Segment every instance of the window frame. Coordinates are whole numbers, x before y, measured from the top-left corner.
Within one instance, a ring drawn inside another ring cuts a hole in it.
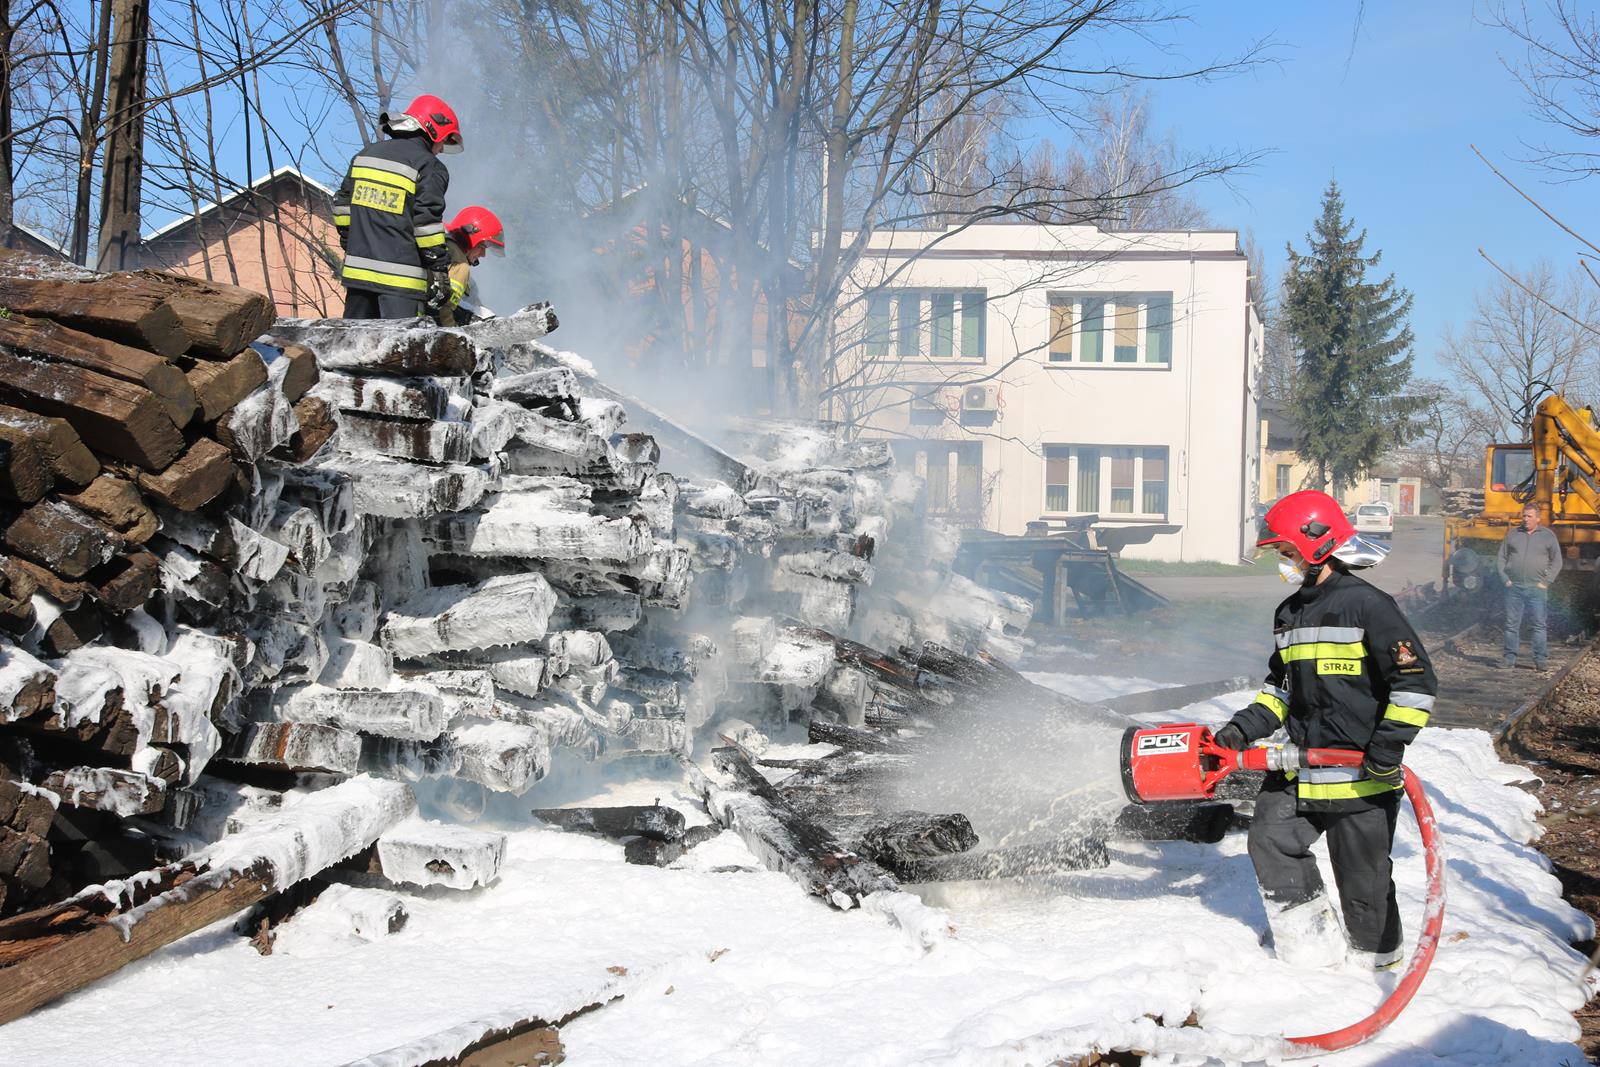
[[[1041,518],[1065,518],[1093,514],[1118,522],[1168,522],[1172,505],[1172,446],[1161,444],[1118,445],[1053,442],[1044,445],[1040,476]],[[1048,507],[1050,486],[1060,484],[1049,479],[1049,463],[1054,451],[1059,460],[1059,450],[1066,450],[1068,467],[1065,498],[1069,504],[1076,505],[1085,487],[1085,477],[1079,464],[1086,453],[1093,453],[1096,461],[1092,477],[1095,481],[1096,508],[1087,510],[1074,506],[1064,511]],[[1112,464],[1120,460],[1127,462],[1129,457],[1118,453],[1132,452],[1132,511],[1113,511],[1111,507],[1112,493]],[[1160,512],[1143,512],[1146,490],[1146,461],[1155,450],[1163,453],[1164,474],[1162,480],[1165,509]]]
[[[1168,291],[1127,290],[1116,291],[1059,290],[1046,292],[1046,335],[1042,364],[1047,368],[1109,369],[1151,372],[1172,371],[1174,364],[1175,293]],[[1152,307],[1161,297],[1165,297],[1166,321],[1155,325],[1165,327],[1167,358],[1165,362],[1149,362]],[[1133,361],[1117,361],[1117,332],[1131,306],[1121,303],[1123,299],[1133,302],[1135,341]],[[1065,358],[1057,358],[1057,308],[1066,308],[1064,314],[1071,327],[1064,344]],[[1085,359],[1085,355],[1093,347],[1099,358]],[[1097,305],[1092,316],[1089,309],[1090,301]],[[1085,325],[1098,323],[1098,328],[1084,329]]]
[[[987,362],[987,327],[988,291],[986,287],[935,286],[890,286],[871,291],[864,297],[862,355],[869,362],[921,362],[943,365],[979,365]],[[887,342],[880,338],[881,308],[886,301],[888,308]],[[906,321],[906,308],[915,308],[914,321]],[[949,347],[950,355],[935,355],[935,348]],[[916,337],[915,351],[905,351],[912,336]],[[975,341],[976,353],[967,353],[968,341]]]

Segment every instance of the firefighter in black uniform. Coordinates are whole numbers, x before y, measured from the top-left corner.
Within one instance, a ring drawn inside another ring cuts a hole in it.
[[[1285,727],[1291,742],[1303,747],[1363,751],[1361,768],[1311,768],[1269,775],[1256,800],[1248,844],[1279,958],[1299,966],[1330,966],[1350,958],[1378,969],[1395,968],[1402,958],[1402,932],[1391,874],[1391,851],[1403,781],[1404,748],[1426,723],[1435,700],[1436,680],[1425,649],[1393,599],[1351,572],[1380,562],[1387,550],[1359,537],[1332,496],[1314,490],[1284,496],[1264,517],[1257,546],[1277,548],[1281,575],[1300,587],[1275,609],[1273,649],[1264,690],[1215,735],[1220,746],[1240,749]],[[1326,894],[1310,846],[1325,833],[1343,917],[1343,932]]]
[[[454,112],[439,98],[423,94],[401,114],[382,113],[378,122],[390,139],[365,147],[355,156],[336,194],[333,215],[345,256],[340,277],[347,291],[344,314],[348,319],[409,318],[443,309],[450,299],[449,262],[443,218],[449,175],[438,154],[462,151],[461,129]]]

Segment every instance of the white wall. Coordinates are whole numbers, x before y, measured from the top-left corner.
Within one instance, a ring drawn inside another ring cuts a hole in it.
[[[975,226],[939,241],[927,256],[909,262],[905,252],[942,236],[925,232],[879,234],[854,278],[869,287],[897,270],[890,286],[987,290],[986,355],[983,360],[933,359],[858,361],[860,349],[843,358],[857,382],[882,383],[867,417],[868,435],[982,441],[984,473],[990,484],[983,525],[1005,533],[1022,534],[1028,522],[1045,516],[1045,445],[1166,447],[1167,451],[1167,523],[1180,528],[1126,554],[1158,559],[1236,561],[1246,546],[1255,494],[1258,425],[1253,364],[1259,359],[1259,327],[1247,302],[1246,265],[1234,232],[1103,234],[1090,227]],[[1170,365],[1050,363],[1047,352],[1051,327],[1048,294],[1052,292],[1171,292],[1173,296],[1172,355]],[[982,379],[998,384],[1001,409],[992,426],[913,426],[899,381],[964,383]],[[1148,527],[1150,522],[1131,518],[1120,525]],[[1102,523],[1117,521],[1101,507]],[[860,334],[841,329],[846,342]]]

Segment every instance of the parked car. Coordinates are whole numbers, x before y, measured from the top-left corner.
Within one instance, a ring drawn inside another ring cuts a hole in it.
[[[1357,506],[1353,515],[1353,523],[1358,533],[1385,538],[1392,538],[1394,531],[1394,510],[1391,505],[1381,502],[1373,502]]]

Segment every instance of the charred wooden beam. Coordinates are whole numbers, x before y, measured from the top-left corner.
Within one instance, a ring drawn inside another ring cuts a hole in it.
[[[38,316],[168,357],[181,355],[191,343],[165,293],[130,274],[117,274],[94,279],[70,280],[0,277],[0,305],[18,314]]]
[[[721,788],[704,778],[699,784],[714,817],[725,826],[736,831],[766,865],[789,876],[810,893],[839,909],[854,908],[869,893],[897,888],[896,879],[871,860],[845,848],[829,831],[807,820],[765,779],[743,754],[733,747],[713,750],[714,763],[732,779],[732,788]]]
[[[83,443],[76,430],[64,419],[44,416],[18,408],[0,405],[0,426],[13,433],[22,433],[32,440],[40,458],[50,470],[54,480],[74,486],[87,486],[100,471],[100,463]]]
[[[185,426],[195,412],[196,404],[193,389],[181,371],[166,359],[148,352],[63,326],[53,321],[12,315],[0,318],[0,344],[25,355],[55,363],[71,365],[139,386],[148,391],[160,401],[175,426]]]
[[[411,813],[415,802],[408,788],[397,784],[348,783],[313,794],[280,820],[269,819],[230,838],[219,863],[212,851],[122,882],[97,887],[65,902],[0,921],[0,1026],[106,976],[187,934],[239,912],[373,842],[377,836]]]
[[[207,358],[229,359],[271,326],[276,316],[275,307],[265,295],[233,285],[168,273],[141,272],[139,277],[164,294],[189,342],[187,352]]]
[[[533,816],[543,822],[563,829],[598,834],[612,838],[643,837],[665,842],[679,842],[684,838],[685,822],[683,815],[674,808],[657,805],[630,805],[611,807],[587,807],[544,809],[532,809]]]
[[[91,449],[155,472],[164,468],[180,453],[185,443],[167,408],[151,391],[129,382],[74,365],[30,360],[13,348],[0,343],[0,397],[8,403],[43,415],[64,418]]]

